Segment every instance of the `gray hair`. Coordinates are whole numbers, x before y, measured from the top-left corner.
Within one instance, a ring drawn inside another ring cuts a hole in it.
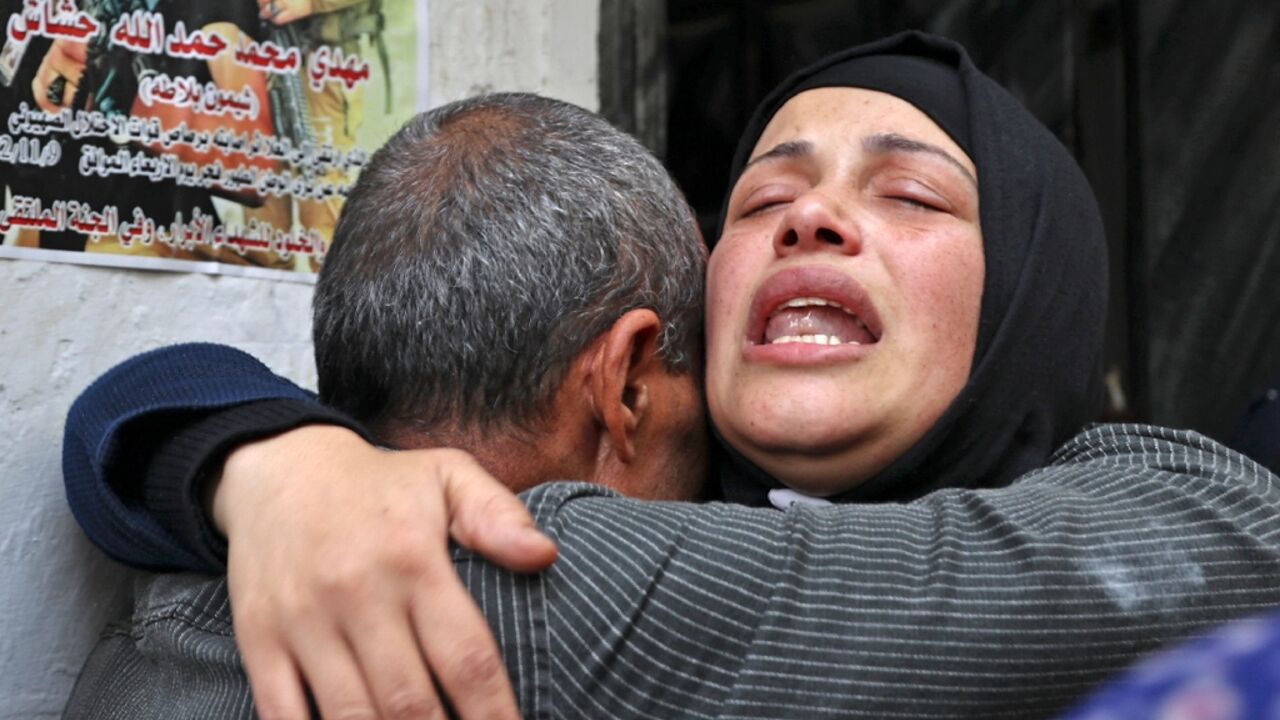
[[[581,107],[529,94],[503,93],[454,102],[413,118],[372,156],[347,199],[313,297],[314,339],[321,399],[383,433],[390,429],[428,430],[438,425],[504,422],[524,427],[544,413],[575,358],[626,311],[649,307],[661,318],[660,355],[670,373],[687,373],[700,364],[705,250],[687,203],[661,164],[634,139]]]

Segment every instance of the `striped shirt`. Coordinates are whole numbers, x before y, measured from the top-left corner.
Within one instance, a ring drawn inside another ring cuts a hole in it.
[[[495,631],[526,718],[1023,718],[1051,716],[1145,652],[1229,619],[1280,603],[1280,486],[1267,470],[1197,434],[1152,427],[1111,425],[1091,428],[1060,448],[1048,465],[999,490],[943,490],[911,503],[770,509],[631,501],[587,484],[546,484],[524,495],[539,524],[558,541],[561,557],[549,571],[529,577],[506,572],[459,548],[455,564]],[[187,577],[164,579],[140,595],[132,626],[94,653],[79,684],[67,717],[147,717],[144,701],[153,685],[170,717],[181,681],[160,678],[165,658],[141,661],[148,634],[168,634],[148,646],[188,655],[194,646],[231,643],[228,624],[205,640],[191,628],[228,618],[224,591]],[[193,691],[183,717],[214,716],[197,708],[233,706],[223,682],[212,699]],[[127,699],[129,714],[112,715],[110,697]],[[247,698],[247,682],[234,690]]]

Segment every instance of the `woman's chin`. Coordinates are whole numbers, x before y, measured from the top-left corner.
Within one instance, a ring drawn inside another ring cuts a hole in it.
[[[753,462],[792,489],[818,496],[838,494],[853,488],[887,465],[888,460],[881,458],[874,441],[865,433],[849,431],[855,426],[848,424],[822,431],[819,423],[791,423],[780,421],[766,428],[766,423],[752,424],[742,435],[721,431],[728,441]]]
[[[811,496],[824,497],[841,494],[855,488],[881,469],[885,463],[877,463],[855,450],[842,454],[771,456],[761,458],[756,462],[780,482],[792,489]]]
[[[795,404],[785,407],[777,406],[755,413],[748,423],[741,424],[740,435],[746,442],[764,452],[790,457],[799,456],[818,457],[842,453],[863,444],[874,435],[873,426],[867,422],[867,418],[850,413],[832,412],[833,408],[819,403],[809,404]]]

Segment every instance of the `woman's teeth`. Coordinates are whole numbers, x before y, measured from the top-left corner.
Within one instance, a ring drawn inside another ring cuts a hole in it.
[[[848,343],[843,343],[838,337],[824,334],[817,334],[807,335],[788,335],[779,337],[772,340],[769,344],[798,343],[824,345],[834,345],[849,344],[857,345],[861,344],[853,340]]]

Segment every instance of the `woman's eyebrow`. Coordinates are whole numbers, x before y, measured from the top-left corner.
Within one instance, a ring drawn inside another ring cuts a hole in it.
[[[925,153],[942,158],[962,173],[973,185],[976,190],[979,184],[973,173],[951,154],[939,146],[916,140],[894,133],[878,133],[865,138],[863,142],[864,152],[879,154],[898,152],[913,153]]]
[[[811,142],[803,140],[792,140],[776,145],[771,149],[752,159],[744,166],[741,175],[756,164],[766,161],[794,158],[811,155],[813,151],[813,146]]]

